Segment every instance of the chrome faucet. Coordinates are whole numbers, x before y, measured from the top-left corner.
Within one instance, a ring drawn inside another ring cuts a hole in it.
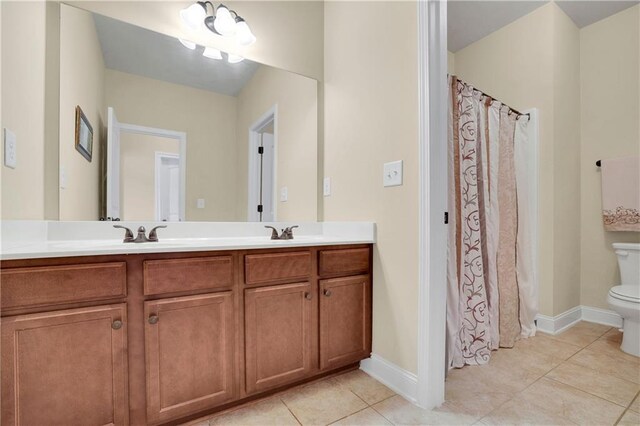
[[[278,233],[277,229],[271,226],[265,226],[265,228],[270,229],[272,230],[271,239],[272,240],[289,240],[294,239],[293,230],[294,228],[298,228],[300,226],[295,225],[295,226],[288,227],[284,229],[282,229],[282,231],[281,235],[278,235]]]
[[[129,228],[119,225],[113,225],[114,228],[123,229],[125,230],[125,236],[122,243],[134,243],[155,242],[159,241],[157,234],[157,228],[167,228],[166,225],[157,226],[151,229],[149,233],[149,237],[146,236],[146,230],[143,225],[138,228],[138,234],[136,238],[133,237],[133,232]]]

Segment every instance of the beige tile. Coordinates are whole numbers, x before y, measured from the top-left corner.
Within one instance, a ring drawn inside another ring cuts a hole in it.
[[[364,400],[367,404],[372,405],[396,394],[391,390],[377,381],[367,374],[360,370],[356,370],[336,377],[332,379],[338,384],[348,389]]]
[[[400,396],[396,395],[373,406],[375,410],[395,425],[470,425],[474,423],[477,418],[469,415],[454,413],[445,408],[440,408],[432,410],[424,410],[407,401]]]
[[[618,423],[619,426],[636,426],[640,425],[640,413],[631,411],[629,409],[622,417]]]
[[[520,390],[529,385],[560,364],[563,360],[563,358],[552,356],[520,347],[515,347],[511,349],[504,348],[494,352],[491,357],[488,367],[488,373],[492,376],[505,376],[511,383],[516,382],[521,386]]]
[[[628,406],[640,389],[640,385],[603,373],[573,363],[570,361],[562,364],[546,375],[549,378],[577,388],[581,390],[623,406]]]
[[[592,343],[606,333],[610,328],[609,326],[605,326],[600,324],[590,323],[582,321],[578,323],[562,333],[555,335],[548,335],[553,339],[580,346],[580,347],[584,347]]]
[[[553,339],[547,335],[539,332],[536,336],[518,341],[516,344],[516,348],[536,353],[566,360],[580,350],[581,350],[581,347],[576,345]]]
[[[331,424],[334,425],[349,426],[372,425],[377,425],[382,426],[393,425],[391,423],[372,408],[367,408],[347,417],[336,422]]]
[[[612,375],[619,378],[640,384],[640,364],[627,360],[619,358],[613,358],[606,353],[594,351],[590,349],[584,349],[569,359],[572,362],[578,364],[584,367],[593,369],[599,372]]]
[[[575,423],[549,412],[520,396],[516,397],[502,405],[481,420],[480,424],[489,425],[571,425]]]
[[[630,354],[623,352],[620,348],[621,342],[617,342],[614,340],[602,339],[598,339],[586,348],[595,351],[605,353],[610,356],[616,358],[625,360],[637,363],[640,367],[640,358]]]
[[[286,406],[279,398],[274,398],[269,399],[245,406],[238,409],[210,419],[210,425],[240,426],[259,425],[267,426],[270,425],[300,425]]]
[[[629,409],[634,411],[640,413],[640,395],[638,395],[634,401],[630,404]]]
[[[305,387],[296,389],[286,393],[281,396],[283,401],[296,417],[303,425],[326,425],[355,413],[367,407],[367,404],[352,392],[331,380],[325,380]]]
[[[599,338],[599,340],[606,340],[614,342],[618,344],[618,347],[622,342],[622,335],[623,333],[618,329],[614,327],[609,330],[609,331]]]
[[[579,424],[593,424],[597,425],[614,424],[625,409],[622,407],[567,385],[546,378],[542,378],[521,393],[520,397],[529,403],[538,406],[549,415],[557,416]]]

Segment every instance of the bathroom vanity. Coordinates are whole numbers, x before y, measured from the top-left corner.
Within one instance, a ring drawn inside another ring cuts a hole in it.
[[[331,239],[300,237],[301,241],[262,243],[263,248],[184,251],[147,252],[138,253],[29,258],[27,254],[2,261],[1,280],[2,337],[2,424],[158,424],[183,422],[331,373],[356,367],[371,351],[371,285],[372,243],[331,244]],[[143,250],[154,250],[149,242]],[[131,243],[126,249],[139,251]]]

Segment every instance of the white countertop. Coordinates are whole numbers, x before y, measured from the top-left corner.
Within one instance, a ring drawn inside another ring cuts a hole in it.
[[[110,222],[8,221],[3,221],[1,228],[1,242],[0,259],[5,260],[80,256],[151,253],[232,250],[295,247],[375,243],[375,224],[370,222],[331,222],[301,223],[295,231],[293,240],[270,240],[270,230],[265,229],[264,225],[272,225],[279,229],[294,223],[277,223],[273,224],[253,223],[193,222],[168,223]],[[159,242],[147,243],[123,243],[124,230],[112,228],[114,224],[129,227],[136,234],[137,228],[142,225],[149,231],[154,226],[167,224],[168,228],[158,230]]]

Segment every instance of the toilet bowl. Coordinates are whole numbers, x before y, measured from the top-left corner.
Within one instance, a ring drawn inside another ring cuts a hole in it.
[[[614,243],[613,247],[617,256],[621,279],[621,284],[610,289],[608,296],[608,302],[611,308],[621,316],[623,320],[623,338],[621,346],[621,350],[627,353],[640,357],[640,244],[634,243]]]

